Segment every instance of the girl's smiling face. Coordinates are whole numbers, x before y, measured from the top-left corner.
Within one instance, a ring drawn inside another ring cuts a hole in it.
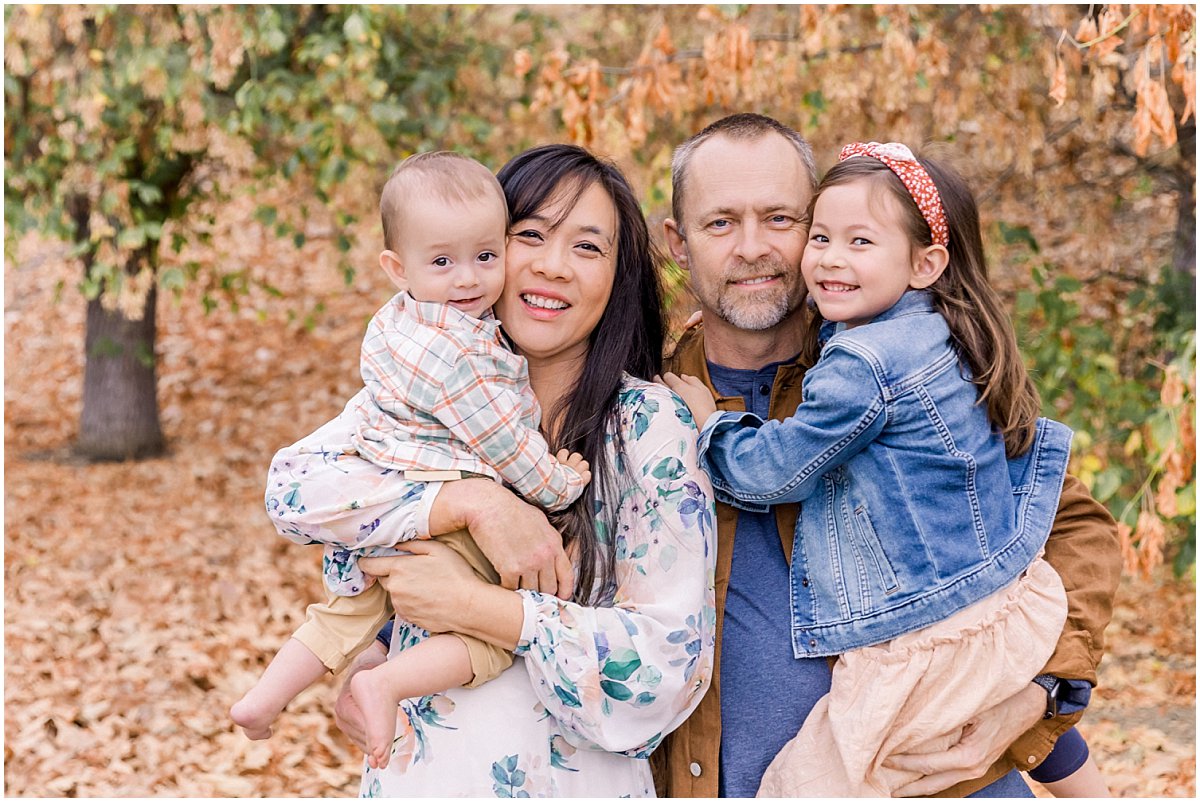
[[[617,211],[612,199],[599,183],[588,185],[568,212],[565,208],[574,193],[562,186],[534,215],[513,222],[507,248],[505,286],[494,310],[520,353],[528,359],[532,370],[543,364],[568,362],[581,369],[588,350],[588,339],[603,314],[611,293],[616,269]]]
[[[823,317],[828,320],[847,323],[848,327],[862,325],[892,307],[911,286],[929,286],[919,279],[914,283],[920,264],[920,255],[905,230],[898,201],[868,178],[824,188],[817,199],[801,266],[805,282]]]

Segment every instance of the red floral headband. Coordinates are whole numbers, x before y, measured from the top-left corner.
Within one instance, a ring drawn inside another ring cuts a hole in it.
[[[857,156],[866,156],[880,161],[898,176],[907,189],[930,228],[933,243],[945,247],[949,244],[948,226],[938,190],[935,183],[907,146],[901,143],[856,142],[847,145],[840,151],[839,162]]]

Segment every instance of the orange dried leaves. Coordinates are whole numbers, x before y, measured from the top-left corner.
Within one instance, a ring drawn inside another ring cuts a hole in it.
[[[1162,148],[1169,148],[1177,142],[1175,105],[1182,106],[1177,122],[1184,123],[1195,114],[1195,14],[1193,5],[1133,5],[1127,13],[1124,5],[1112,4],[1103,7],[1094,16],[1091,12],[1078,23],[1072,41],[1076,49],[1084,52],[1093,74],[1093,99],[1100,102],[1111,96],[1116,81],[1113,74],[1122,70],[1132,61],[1134,65],[1131,76],[1136,102],[1133,124],[1133,150],[1140,156],[1146,155],[1157,141]],[[1067,94],[1064,60],[1056,58],[1048,95],[1061,106]],[[1180,99],[1173,102],[1167,79]]]

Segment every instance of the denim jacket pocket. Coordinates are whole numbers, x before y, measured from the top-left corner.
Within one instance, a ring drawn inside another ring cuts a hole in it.
[[[894,572],[871,521],[865,505],[860,504],[854,509],[851,529],[864,555],[869,557],[876,570],[877,575],[885,594],[891,594],[900,588]]]

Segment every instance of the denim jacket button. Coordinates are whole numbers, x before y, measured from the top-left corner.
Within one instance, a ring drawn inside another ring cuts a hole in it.
[[[770,385],[762,384],[759,388],[760,395],[769,395],[771,391]]]
[[[809,644],[810,648],[814,648],[818,645],[815,639],[809,640]]]
[[[807,577],[803,577],[801,583],[803,587],[808,587],[810,583]]]

